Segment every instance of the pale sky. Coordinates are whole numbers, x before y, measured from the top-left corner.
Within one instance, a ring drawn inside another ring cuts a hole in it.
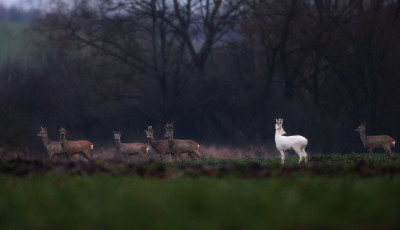
[[[50,0],[0,0],[0,4],[5,6],[8,7],[15,6],[20,7],[24,9],[32,9],[42,8],[45,3],[49,1]]]

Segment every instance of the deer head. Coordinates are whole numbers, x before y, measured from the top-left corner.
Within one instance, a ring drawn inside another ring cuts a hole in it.
[[[65,125],[64,127],[59,127],[59,132],[61,137],[66,136],[67,129]]]
[[[282,127],[283,123],[283,119],[279,118],[277,119],[276,120],[275,128],[276,130],[283,129]]]
[[[164,137],[169,139],[173,139],[173,130],[174,128],[172,123],[170,124],[167,123],[165,126],[165,132],[166,130]]]
[[[114,130],[113,134],[116,142],[120,142],[121,135],[119,130],[119,132],[115,132]]]
[[[152,126],[148,126],[148,129],[143,131],[146,133],[144,134],[146,134],[147,138],[153,139],[154,135],[154,129],[153,131]]]
[[[282,136],[286,134],[286,133],[283,128],[281,129],[276,129],[276,134]]]
[[[42,127],[41,126],[41,130],[37,135],[37,136],[42,137],[47,137],[48,136],[47,129]]]
[[[357,129],[353,130],[360,133],[364,131],[365,131],[366,123],[367,122],[363,122],[363,123],[359,125]]]

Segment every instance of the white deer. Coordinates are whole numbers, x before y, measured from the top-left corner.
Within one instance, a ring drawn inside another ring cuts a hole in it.
[[[307,163],[308,159],[307,153],[305,152],[305,148],[308,144],[308,140],[304,137],[299,135],[291,136],[282,136],[286,134],[282,126],[283,122],[283,119],[276,119],[276,123],[275,128],[276,129],[275,136],[276,147],[281,154],[281,163],[284,164],[285,156],[285,155],[289,150],[293,150],[299,155],[300,159],[299,160],[299,164],[304,158],[304,162]]]

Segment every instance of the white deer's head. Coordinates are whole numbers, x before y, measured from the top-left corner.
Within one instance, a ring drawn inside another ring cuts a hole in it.
[[[286,133],[283,128],[281,129],[276,129],[276,135],[280,135],[281,136],[286,135]]]
[[[279,129],[283,129],[282,124],[283,126],[283,119],[279,118],[277,119],[276,120],[275,129],[278,130]]]

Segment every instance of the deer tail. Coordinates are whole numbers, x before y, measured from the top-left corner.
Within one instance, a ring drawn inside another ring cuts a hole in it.
[[[395,142],[393,139],[392,146],[395,147],[396,140]]]
[[[146,148],[146,152],[148,152],[150,148],[148,145]]]
[[[93,150],[94,145],[92,143],[91,148]]]

